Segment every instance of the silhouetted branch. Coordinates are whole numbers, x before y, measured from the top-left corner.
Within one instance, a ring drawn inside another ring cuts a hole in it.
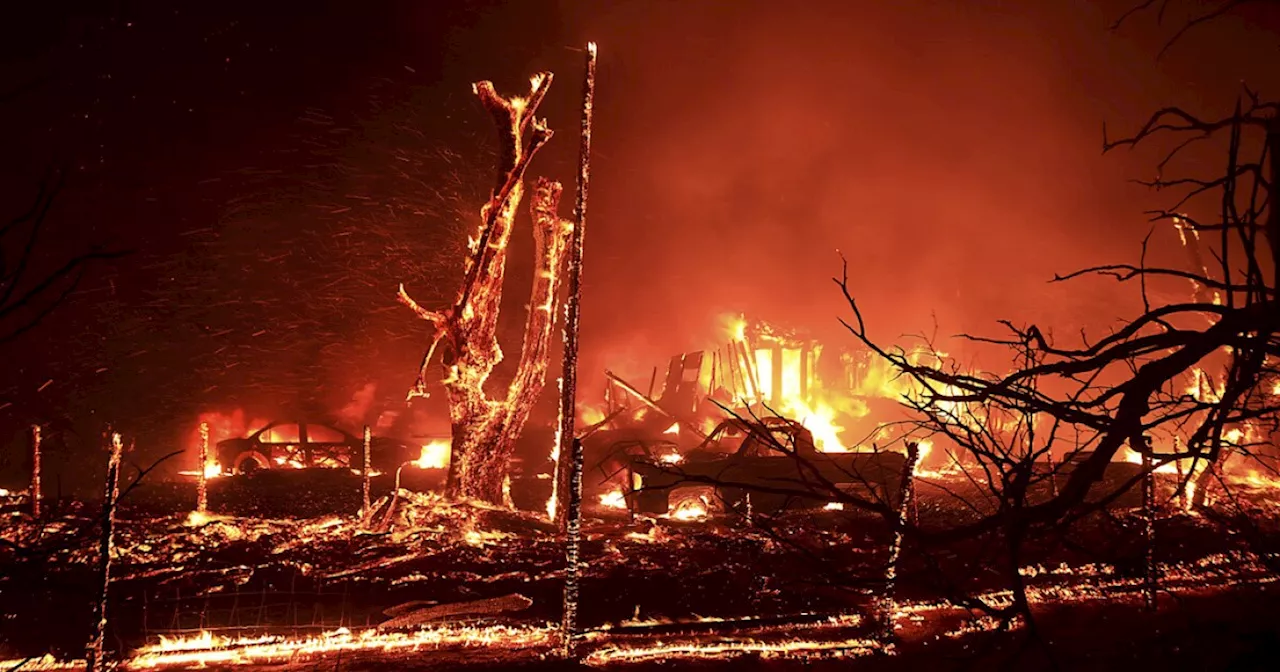
[[[55,199],[64,184],[61,175],[44,180],[31,209],[0,227],[0,343],[11,341],[37,326],[77,288],[83,277],[84,269],[90,262],[119,258],[128,255],[129,251],[91,250],[71,257],[60,266],[32,282],[27,282],[39,245],[40,236]],[[11,319],[27,309],[35,310],[35,315],[10,326],[3,326],[6,318]],[[52,300],[40,305],[44,297],[61,283],[65,284]]]

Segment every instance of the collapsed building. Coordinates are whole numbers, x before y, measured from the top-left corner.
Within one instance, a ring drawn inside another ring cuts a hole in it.
[[[590,429],[646,428],[685,438],[704,439],[727,417],[785,417],[801,423],[813,434],[818,450],[825,452],[848,452],[889,437],[882,427],[903,417],[898,401],[908,388],[888,363],[868,352],[832,347],[798,330],[783,331],[768,324],[737,318],[731,322],[727,340],[717,347],[674,355],[662,370],[655,366],[646,385],[639,385],[608,371],[603,407],[588,410],[586,420]]]

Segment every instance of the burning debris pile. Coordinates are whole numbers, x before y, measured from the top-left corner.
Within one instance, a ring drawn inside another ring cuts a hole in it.
[[[471,650],[500,661],[547,655],[555,648],[563,567],[562,544],[553,526],[539,515],[404,491],[376,503],[372,519],[393,510],[385,532],[370,531],[370,520],[347,516],[300,520],[207,517],[120,521],[112,590],[118,605],[113,628],[131,647],[123,661],[127,669],[251,664],[369,655],[392,657],[431,651],[443,661]],[[877,629],[880,584],[872,579],[883,571],[891,531],[878,518],[833,512],[779,512],[748,527],[723,518],[692,526],[677,519],[641,519],[638,524],[589,520],[584,530],[584,657],[593,665],[666,658],[858,656],[884,646]],[[1236,541],[1227,543],[1208,520],[1166,509],[1157,522],[1164,558],[1158,566],[1163,591],[1218,590],[1272,579],[1274,558],[1253,554]],[[1022,573],[1034,603],[1117,600],[1141,587],[1140,551],[1126,550],[1110,564],[1054,545],[1028,546]],[[1011,599],[998,574],[968,567],[960,556],[942,562],[909,553],[897,573],[896,620],[919,630],[918,618],[958,624],[967,613],[948,602],[935,584],[939,574],[968,576],[963,589],[996,607]],[[36,568],[6,553],[0,559],[7,570],[0,582],[7,622],[43,629],[41,617],[29,607],[32,571],[59,583],[93,571],[95,547],[90,538]],[[292,619],[268,616],[254,627],[237,626],[234,603],[252,611],[267,593],[300,599],[319,587],[343,601],[325,606],[343,618],[315,621],[318,632],[299,631]],[[186,597],[158,620],[177,619],[181,632],[151,630],[135,604],[178,593]],[[925,488],[920,491],[920,517],[934,520],[959,514],[944,494]],[[41,655],[50,648],[48,629],[29,639],[34,649],[7,648],[2,657]],[[1073,532],[1080,543],[1135,536],[1108,528]],[[75,526],[47,525],[45,535],[74,539]],[[1125,530],[1141,526],[1141,516],[1122,513]],[[75,640],[52,650],[74,652]]]

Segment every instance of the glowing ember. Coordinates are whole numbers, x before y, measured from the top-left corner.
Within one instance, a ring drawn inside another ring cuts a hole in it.
[[[708,513],[708,508],[705,502],[695,498],[682,500],[675,506],[669,516],[673,519],[683,521],[687,521],[706,520]]]
[[[420,469],[444,469],[449,466],[451,453],[451,444],[448,440],[438,439],[422,446],[421,453],[418,459],[412,463]]]
[[[840,511],[844,510],[844,504],[840,502],[829,502],[824,506],[824,510],[835,511]]]
[[[684,457],[683,455],[677,452],[673,452],[662,455],[659,459],[662,462],[669,464],[677,464],[683,461]]]
[[[927,457],[931,452],[933,448],[932,440],[925,439],[917,441],[918,459],[916,466],[918,471],[919,464],[924,462]]]
[[[606,416],[605,412],[599,408],[592,406],[582,406],[579,410],[579,422],[584,426],[589,426],[597,424],[603,421]]]
[[[618,488],[600,496],[599,500],[602,505],[609,508],[620,509],[626,510],[627,504],[623,492]]]
[[[125,665],[133,669],[152,669],[165,667],[219,665],[249,665],[276,662],[295,661],[299,657],[351,651],[405,651],[449,647],[472,647],[498,645],[508,648],[522,648],[549,644],[554,631],[548,627],[520,627],[495,625],[483,627],[443,626],[406,633],[366,630],[358,633],[342,628],[315,636],[295,639],[279,637],[229,638],[204,632],[195,637],[180,639],[161,638],[160,643],[141,648]]]
[[[549,469],[548,476],[552,481],[552,491],[546,503],[545,508],[548,520],[554,521],[556,514],[559,495],[558,490],[559,482],[556,477],[560,451],[561,428],[557,424],[556,437],[549,456],[550,465]]]
[[[658,643],[652,646],[612,647],[595,651],[583,661],[590,665],[599,665],[617,662],[640,662],[681,658],[713,659],[749,655],[755,655],[766,658],[805,657],[827,656],[832,657],[857,656],[866,655],[882,649],[882,645],[871,639],[851,639],[850,640],[824,641],[790,640],[777,642],[739,641],[692,642],[677,644]]]
[[[730,315],[723,318],[725,322],[727,334],[731,342],[737,343],[745,340],[745,331],[747,326],[747,322],[744,315]]]
[[[59,661],[49,654],[45,654],[44,657],[29,659],[0,660],[0,670],[22,670],[23,672],[34,671],[69,670],[83,670],[86,666],[86,661],[82,660]]]
[[[205,464],[204,471],[205,478],[216,478],[226,475],[221,464],[216,461],[211,460]],[[178,473],[185,476],[198,476],[199,472],[195,470],[183,470]],[[283,464],[283,458],[278,458],[277,462]]]
[[[678,434],[680,428],[678,422],[674,423],[664,431],[664,434]]]
[[[192,511],[188,516],[185,523],[187,526],[194,527],[198,527],[206,524],[212,521],[214,518],[206,512],[198,511]]]

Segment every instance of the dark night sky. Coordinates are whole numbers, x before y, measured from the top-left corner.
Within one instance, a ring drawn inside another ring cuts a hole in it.
[[[393,299],[400,280],[423,302],[444,301],[456,290],[457,252],[491,181],[492,128],[470,93],[470,82],[492,78],[503,91],[523,90],[532,71],[549,68],[558,76],[543,110],[559,133],[531,172],[572,182],[582,45],[590,38],[601,44],[595,165],[587,250],[583,375],[594,387],[604,366],[635,375],[667,356],[715,338],[719,314],[735,310],[835,336],[843,306],[831,282],[842,249],[876,332],[889,340],[902,332],[984,330],[998,317],[1034,321],[1069,331],[1106,325],[1135,306],[1129,294],[1105,283],[1047,286],[1054,271],[1136,257],[1151,196],[1125,180],[1151,176],[1154,152],[1100,156],[1101,125],[1131,130],[1156,107],[1177,103],[1213,116],[1230,108],[1241,80],[1274,97],[1279,82],[1264,64],[1280,62],[1276,11],[1266,3],[1198,30],[1157,62],[1155,55],[1170,29],[1148,16],[1108,33],[1127,0],[843,2],[551,2],[254,2],[36,3],[38,15],[0,22],[0,114],[3,118],[0,202],[12,214],[27,208],[45,171],[61,168],[68,178],[49,224],[41,261],[50,265],[94,243],[136,251],[126,259],[95,265],[74,297],[38,330],[0,350],[0,439],[33,420],[87,426],[114,418],[158,452],[181,436],[199,411],[245,408],[250,414],[331,413],[370,381],[385,400],[397,399],[411,379],[425,332]],[[519,333],[529,241],[521,227],[510,271],[507,327]]]

